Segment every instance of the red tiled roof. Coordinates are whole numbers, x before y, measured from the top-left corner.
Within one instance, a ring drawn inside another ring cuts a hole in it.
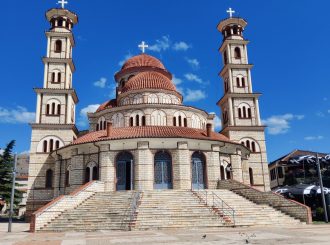
[[[211,133],[211,137],[207,137],[206,130],[182,127],[166,126],[146,126],[142,127],[132,127],[112,128],[110,137],[106,137],[106,130],[98,131],[91,132],[73,141],[73,145],[106,140],[124,139],[141,138],[188,138],[192,139],[213,140],[231,142],[227,137],[221,134],[214,132]]]
[[[160,73],[152,71],[145,71],[147,72],[142,72],[138,74],[129,80],[128,81],[125,85],[122,90],[122,92],[127,92],[132,90],[149,89],[161,89],[165,90],[176,91],[176,88],[172,81],[165,76]]]
[[[123,70],[134,67],[155,67],[166,70],[165,69],[164,65],[156,58],[152,56],[145,54],[142,54],[135,56],[127,60],[122,67],[121,70]]]
[[[107,101],[100,105],[96,111],[97,112],[98,112],[107,108],[110,108],[117,107],[117,103],[116,99],[112,99],[112,100]]]

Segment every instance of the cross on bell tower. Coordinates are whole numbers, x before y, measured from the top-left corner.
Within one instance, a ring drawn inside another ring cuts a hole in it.
[[[234,13],[236,12],[231,8],[230,8],[226,11],[229,15],[231,19],[232,18]]]
[[[67,4],[69,3],[65,0],[61,0],[56,3],[59,4],[60,4],[62,9],[64,9],[66,4]]]

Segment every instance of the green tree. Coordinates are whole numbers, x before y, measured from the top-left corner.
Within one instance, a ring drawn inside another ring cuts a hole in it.
[[[0,196],[5,199],[3,200],[8,204],[10,204],[11,191],[12,185],[12,177],[14,162],[14,158],[12,154],[12,151],[15,144],[15,143],[14,139],[12,141],[8,143],[2,155],[0,155]],[[19,185],[20,186],[19,184],[15,183],[15,187],[16,187],[15,191],[14,200],[14,205],[16,205],[20,203],[22,198],[22,192],[16,189]]]

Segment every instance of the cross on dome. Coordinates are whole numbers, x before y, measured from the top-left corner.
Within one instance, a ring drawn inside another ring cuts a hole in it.
[[[232,8],[230,8],[226,11],[229,15],[231,19],[232,17],[235,12]]]
[[[143,40],[142,43],[137,46],[141,49],[142,53],[145,53],[145,49],[149,47]]]
[[[57,2],[57,4],[61,4],[61,6],[64,10],[65,7],[65,4],[67,4],[69,3],[65,0],[61,0]]]

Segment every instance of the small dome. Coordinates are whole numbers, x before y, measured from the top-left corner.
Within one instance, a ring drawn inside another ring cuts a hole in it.
[[[127,81],[122,90],[122,92],[127,92],[132,90],[151,89],[160,89],[165,90],[176,91],[176,87],[175,86],[170,79],[163,75],[157,72],[152,71],[148,71],[146,72],[142,72],[133,77]]]
[[[165,68],[163,64],[156,58],[152,56],[145,54],[142,54],[135,56],[127,60],[122,67],[121,70],[124,70],[129,68],[138,67],[154,67],[159,68],[165,70]]]

